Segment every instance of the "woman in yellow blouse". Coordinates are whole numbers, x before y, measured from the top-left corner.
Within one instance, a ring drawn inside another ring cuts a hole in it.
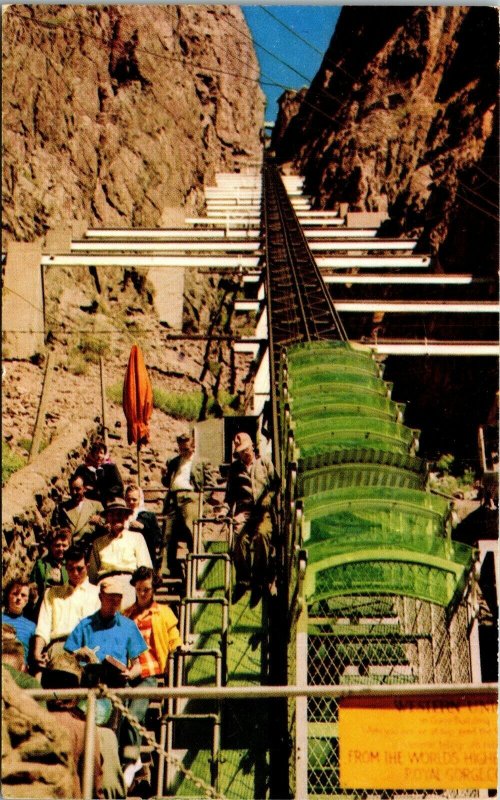
[[[135,588],[136,602],[123,613],[135,622],[146,642],[149,648],[140,655],[141,675],[131,686],[158,686],[158,677],[166,673],[168,666],[168,658],[170,654],[183,646],[177,625],[177,618],[168,606],[159,604],[154,599],[154,592],[161,581],[150,567],[141,566],[132,574],[131,583]],[[121,730],[121,742],[123,750],[125,780],[129,788],[132,784],[135,774],[142,766],[139,758],[141,735],[127,723]],[[130,712],[140,723],[144,722],[149,702],[147,698],[138,698],[131,701],[129,708]]]

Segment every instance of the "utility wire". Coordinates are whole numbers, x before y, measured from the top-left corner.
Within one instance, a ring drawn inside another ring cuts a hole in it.
[[[288,25],[276,15],[271,12],[267,7],[258,5],[257,8],[264,12],[272,18],[277,22],[285,29],[294,35],[297,39],[301,41],[312,49],[312,50],[323,57],[324,53],[309,41],[296,32],[293,28]]]
[[[232,28],[251,41],[253,45],[264,51],[279,63],[295,73],[309,84],[311,83],[313,79],[302,73],[290,64],[271,51],[255,39],[255,37],[245,33],[241,28],[231,23],[226,19],[223,20]],[[333,100],[341,106],[346,104],[346,102],[340,99],[327,89],[325,87],[321,87],[318,91]]]
[[[235,73],[212,66],[205,65],[190,61],[183,57],[163,54],[148,50],[147,48],[138,46],[134,48],[134,52],[143,53],[152,57],[166,61],[182,63],[184,65],[191,66],[202,71],[213,72],[253,82],[259,82],[259,78],[246,76],[239,73]],[[30,23],[53,32],[61,30],[77,34],[81,38],[86,38],[94,40],[109,46],[113,45],[113,39],[98,36],[89,32],[83,32],[69,25],[61,24],[54,25],[20,13],[12,10],[11,15],[24,22]],[[72,6],[70,7],[76,17],[76,12]]]
[[[30,22],[43,28],[52,31],[62,29],[99,42],[108,46],[112,45],[112,40],[99,37],[89,33],[82,33],[75,28],[65,25],[58,25],[57,27],[18,13],[12,12],[19,20]],[[144,48],[137,47],[135,52],[143,52],[152,57],[180,62],[184,65],[191,66],[208,72],[211,71],[237,78],[244,77],[239,74],[233,73],[219,69],[200,65],[182,58],[171,57],[161,54],[155,53]],[[320,107],[315,105],[308,100],[304,100],[305,104],[309,106],[315,111],[330,121],[336,122],[331,116]],[[73,89],[64,79],[62,75],[58,73],[53,63],[42,49],[35,43],[39,50],[50,63],[56,73],[65,84],[69,92],[73,93]],[[270,79],[265,85],[274,86],[288,91],[288,87]],[[259,78],[247,78],[245,79],[257,83],[261,82]],[[243,35],[243,31],[230,24],[230,26]],[[248,63],[242,62],[248,67]],[[73,8],[73,13],[76,14]],[[246,36],[251,40],[251,37]]]
[[[258,6],[258,8],[272,18],[299,40],[311,48],[311,49],[322,56],[322,52],[316,46],[299,34],[276,15],[270,11],[267,7],[262,6]],[[496,209],[499,206],[476,191],[462,181],[458,179],[458,181],[465,189],[478,197],[486,203]],[[324,63],[332,66],[333,68],[341,71],[354,81],[360,79],[354,76],[341,66],[325,55],[324,58]],[[499,183],[476,165],[471,165],[471,168],[476,169],[484,174],[490,180],[495,183]],[[468,203],[473,207],[479,210],[483,210],[486,215],[488,212],[475,205],[462,196],[461,199]],[[404,93],[405,99],[409,100],[411,96],[407,93]],[[493,219],[498,220],[498,217],[489,214]],[[377,125],[373,126],[377,131]],[[382,131],[382,127],[378,128]]]

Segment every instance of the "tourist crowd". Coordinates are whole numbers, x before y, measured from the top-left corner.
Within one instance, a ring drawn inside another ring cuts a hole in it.
[[[161,582],[162,567],[172,577],[183,580],[184,555],[193,550],[194,523],[198,515],[200,492],[221,482],[211,464],[195,457],[192,433],[178,436],[178,455],[168,461],[161,480],[167,489],[163,509],[165,536],[154,513],[145,509],[142,489],[135,483],[124,484],[117,466],[110,461],[104,441],[95,440],[86,458],[69,479],[69,497],[55,506],[41,556],[36,561],[29,577],[12,578],[4,588],[2,622],[3,664],[22,688],[37,686],[54,689],[96,685],[154,687],[167,672],[170,654],[185,649],[177,625],[177,619],[170,607],[155,600],[155,592]],[[230,468],[225,501],[218,516],[233,515],[235,532],[233,550],[236,570],[235,603],[252,587],[251,605],[256,605],[265,590],[272,587],[272,498],[279,485],[271,461],[256,454],[250,435],[239,432],[233,441],[234,461]],[[94,797],[124,797],[142,765],[140,757],[141,735],[125,716],[119,719],[107,699],[98,700],[96,763],[94,771]],[[52,700],[47,706],[69,732],[77,773],[73,797],[81,797],[85,708],[75,700]],[[133,698],[128,710],[139,723],[145,722],[148,699]]]

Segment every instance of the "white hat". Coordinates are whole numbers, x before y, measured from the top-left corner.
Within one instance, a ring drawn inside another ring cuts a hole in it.
[[[103,592],[109,594],[118,594],[123,595],[123,586],[119,576],[110,576],[103,579],[99,584],[99,589]]]

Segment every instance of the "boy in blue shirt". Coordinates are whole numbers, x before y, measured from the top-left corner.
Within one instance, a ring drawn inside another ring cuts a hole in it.
[[[122,599],[122,588],[121,583],[115,576],[103,579],[99,585],[101,608],[96,612],[80,621],[67,638],[64,649],[74,654],[82,661],[90,663],[101,662],[110,655],[126,666],[122,676],[130,681],[141,675],[141,667],[139,657],[147,648],[146,642],[134,622],[121,614],[119,610]]]
[[[24,663],[27,664],[36,627],[35,623],[24,616],[23,612],[29,600],[30,594],[30,585],[28,580],[21,578],[14,578],[7,583],[4,592],[4,608],[2,612],[2,623],[11,625],[15,630],[17,639],[23,644],[24,650]]]

